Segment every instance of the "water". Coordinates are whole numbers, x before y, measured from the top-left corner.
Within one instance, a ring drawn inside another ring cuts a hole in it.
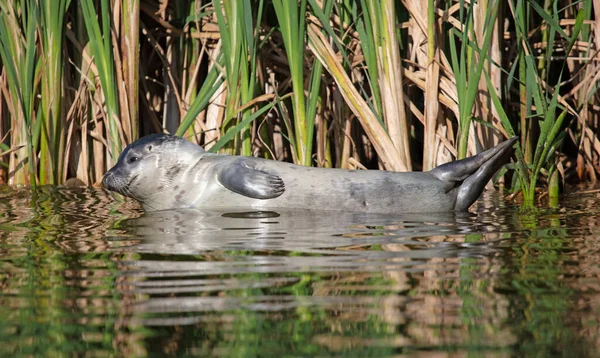
[[[592,190],[565,198],[560,209],[524,215],[499,195],[489,194],[467,215],[377,215],[298,211],[260,212],[229,211],[225,212],[179,211],[143,214],[133,201],[116,201],[100,190],[43,188],[36,193],[0,187],[0,356],[84,355],[99,356],[191,355],[232,357],[341,356],[353,357],[378,356],[596,356],[600,345],[599,335],[600,303],[600,192]]]

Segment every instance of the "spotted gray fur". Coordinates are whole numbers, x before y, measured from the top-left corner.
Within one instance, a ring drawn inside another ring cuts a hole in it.
[[[465,210],[478,198],[489,180],[497,170],[509,160],[515,138],[505,142],[476,156],[442,165],[428,172],[403,173],[380,171],[355,171],[305,167],[265,159],[214,154],[205,152],[202,148],[182,138],[161,134],[145,137],[128,146],[120,156],[116,165],[105,174],[102,183],[105,188],[133,198],[141,202],[146,211],[182,208],[232,208],[267,209],[286,208],[349,211],[414,213]]]

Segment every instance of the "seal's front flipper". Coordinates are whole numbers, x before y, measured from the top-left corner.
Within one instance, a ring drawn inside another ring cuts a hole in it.
[[[236,193],[255,199],[270,199],[278,197],[285,191],[285,186],[283,180],[277,175],[266,172],[255,168],[245,159],[241,159],[223,166],[219,172],[217,179],[224,187]]]
[[[430,174],[443,181],[448,183],[448,191],[458,186],[457,201],[455,205],[455,210],[461,211],[465,210],[476,201],[481,194],[486,184],[501,167],[508,162],[513,145],[518,138],[514,137],[486,151],[472,157],[442,165],[431,170]]]

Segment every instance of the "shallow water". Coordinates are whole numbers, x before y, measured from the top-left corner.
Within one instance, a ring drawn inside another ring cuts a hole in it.
[[[229,211],[225,212],[179,211],[143,214],[133,201],[117,201],[100,190],[44,188],[36,191],[0,188],[0,355],[37,355],[142,356],[148,355],[253,356],[466,356],[595,356],[599,350],[600,291],[600,192],[592,190],[564,198],[561,209],[525,215],[497,194],[487,194],[469,214],[403,215],[377,215],[300,211],[258,212]]]

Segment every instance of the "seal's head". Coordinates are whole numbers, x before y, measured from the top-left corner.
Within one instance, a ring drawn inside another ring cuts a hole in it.
[[[138,200],[145,206],[158,210],[165,204],[173,200],[171,188],[183,180],[186,172],[189,167],[197,162],[199,158],[204,152],[202,148],[182,138],[164,134],[153,134],[142,138],[126,147],[119,157],[118,162],[103,176],[102,183],[104,188]]]

